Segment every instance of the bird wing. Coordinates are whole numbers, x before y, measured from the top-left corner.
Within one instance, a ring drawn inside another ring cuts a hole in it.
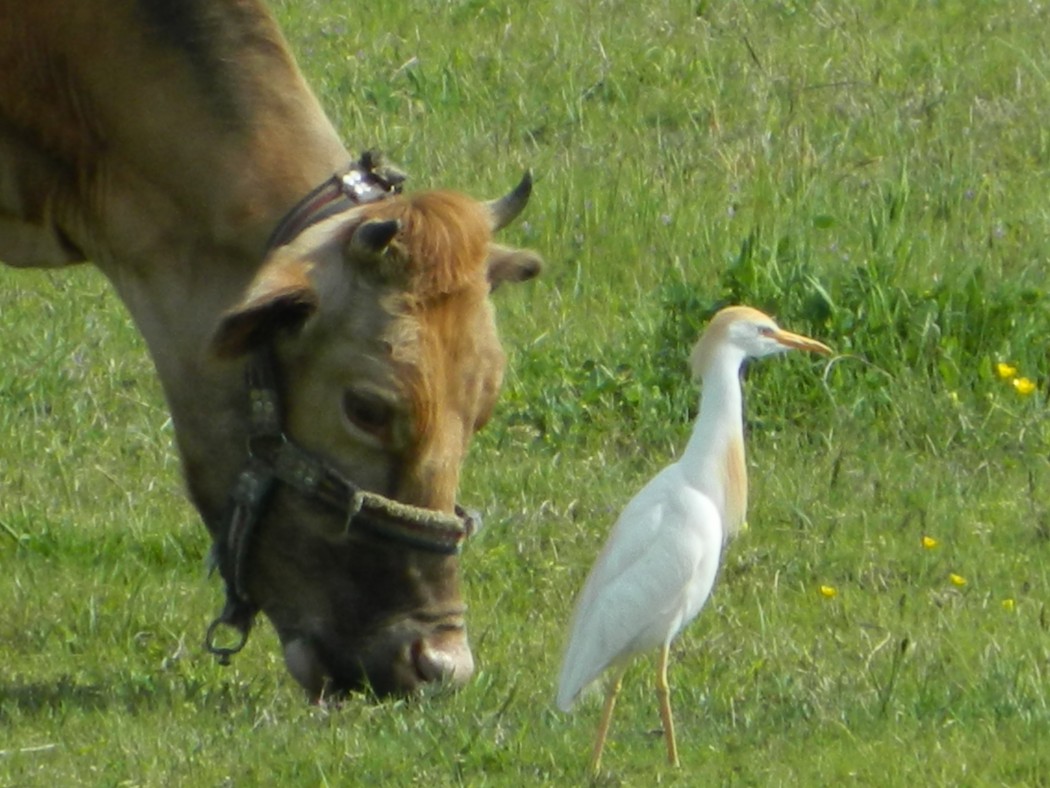
[[[650,481],[625,507],[587,578],[576,605],[560,674],[557,704],[564,710],[569,709],[581,692],[612,664],[625,661],[635,654],[666,643],[699,612],[715,581],[722,544],[722,523],[717,509],[708,498],[686,483],[677,465],[670,465]]]

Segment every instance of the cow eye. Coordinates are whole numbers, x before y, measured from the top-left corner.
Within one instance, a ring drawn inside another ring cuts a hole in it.
[[[345,392],[343,406],[346,417],[354,427],[367,434],[386,441],[389,436],[395,412],[393,407],[388,403],[376,397],[353,392]]]

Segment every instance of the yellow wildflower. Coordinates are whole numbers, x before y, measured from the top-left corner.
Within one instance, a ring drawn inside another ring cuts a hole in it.
[[[836,597],[838,592],[836,588],[832,586],[826,585],[821,585],[819,590],[822,596],[829,599]]]
[[[938,546],[939,543],[938,540],[934,538],[927,535],[923,535],[921,542],[923,549],[932,549]]]
[[[1000,379],[1007,380],[1012,379],[1016,376],[1018,371],[1016,366],[1005,362],[998,362],[995,367],[997,375]]]
[[[1007,598],[1002,600],[1002,607],[1007,611],[1013,611],[1015,608],[1015,600],[1012,598]]]
[[[967,584],[967,580],[962,576],[958,574],[954,573],[950,573],[949,578],[952,584],[958,587],[962,587]]]
[[[1036,390],[1036,385],[1033,381],[1026,377],[1020,377],[1012,379],[1012,384],[1016,391],[1022,396],[1026,396],[1032,393]]]

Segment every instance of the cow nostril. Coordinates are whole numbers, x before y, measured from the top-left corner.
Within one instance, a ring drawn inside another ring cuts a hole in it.
[[[474,661],[464,634],[455,639],[443,638],[440,643],[430,643],[425,637],[412,642],[410,653],[413,665],[420,678],[427,682],[440,682],[461,686],[467,682],[474,672]]]

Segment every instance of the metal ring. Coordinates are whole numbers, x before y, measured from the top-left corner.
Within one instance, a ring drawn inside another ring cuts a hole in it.
[[[207,629],[204,644],[207,650],[215,655],[220,665],[229,666],[231,656],[242,650],[248,640],[250,627],[240,627],[227,621],[220,615],[213,620]],[[215,645],[215,637],[220,625],[225,625],[239,632],[239,640],[229,647]]]

